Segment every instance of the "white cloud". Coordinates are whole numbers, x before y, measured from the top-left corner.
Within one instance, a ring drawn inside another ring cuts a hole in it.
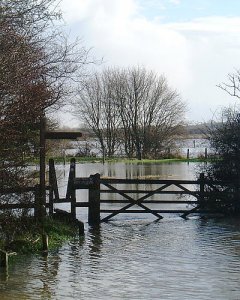
[[[177,5],[179,5],[181,1],[179,0],[169,0],[170,3]]]
[[[165,74],[172,86],[177,88],[189,103],[189,118],[203,120],[211,117],[211,110],[214,111],[218,105],[227,105],[227,96],[215,86],[225,80],[227,73],[238,67],[237,63],[240,56],[240,18],[215,17],[199,18],[189,22],[164,24],[160,21],[150,20],[141,15],[142,11],[135,0],[63,0],[63,8],[66,12],[65,18],[74,32],[83,37],[87,45],[94,47],[96,55],[105,59],[107,65],[120,66],[143,65],[160,73]],[[176,4],[180,1],[172,0]]]
[[[111,18],[116,17],[119,19],[124,19],[130,17],[135,14],[138,9],[138,7],[134,0],[120,0],[122,1],[116,0],[63,0],[61,3],[61,8],[63,12],[64,19],[69,23],[73,23],[79,21],[94,18],[96,17],[101,18]]]

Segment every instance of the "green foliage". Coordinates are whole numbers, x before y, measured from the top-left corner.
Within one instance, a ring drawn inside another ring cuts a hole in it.
[[[210,189],[208,206],[218,209],[225,213],[240,213],[240,123],[239,114],[235,111],[231,109],[228,109],[223,112],[221,122],[214,125],[209,132],[209,139],[211,146],[211,148],[215,150],[215,156],[219,158],[212,161],[212,162],[204,171],[207,175],[207,179],[214,181],[220,181],[219,187],[221,193],[216,194]],[[226,188],[228,192],[225,192]]]

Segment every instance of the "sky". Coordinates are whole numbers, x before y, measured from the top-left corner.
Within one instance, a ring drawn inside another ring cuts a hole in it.
[[[84,46],[92,49],[92,55],[98,58],[103,58],[104,63],[96,68],[100,70],[109,66],[120,67],[142,66],[166,77],[171,87],[179,92],[183,101],[187,103],[186,121],[194,123],[210,121],[222,108],[234,104],[237,100],[216,86],[228,80],[228,74],[234,73],[236,69],[240,69],[240,0],[62,0],[61,8],[67,31],[72,37],[80,37]]]

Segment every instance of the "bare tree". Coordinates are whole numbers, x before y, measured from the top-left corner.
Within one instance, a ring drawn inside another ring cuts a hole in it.
[[[183,117],[185,109],[185,105],[180,99],[178,94],[168,86],[166,78],[163,76],[158,76],[153,72],[140,67],[124,70],[122,75],[125,79],[126,83],[125,96],[123,95],[125,102],[122,106],[123,114],[126,107],[127,112],[125,114],[125,123],[130,124],[131,131],[131,138],[135,147],[136,154],[139,159],[142,157],[156,157],[161,155],[161,151],[165,148],[174,135],[176,135],[181,127],[180,125],[183,121]]]
[[[238,98],[239,100],[240,98],[240,70],[236,70],[235,73],[229,73],[228,76],[228,83],[223,83],[218,85],[218,86],[230,95]]]
[[[105,154],[109,157],[113,156],[117,148],[117,145],[120,120],[119,114],[116,107],[112,92],[113,87],[113,83],[109,73],[105,72],[102,75],[95,74],[83,84],[79,93],[79,99],[75,103],[76,113],[80,115],[85,122],[88,127],[90,127],[95,134],[100,144],[102,154]]]
[[[185,110],[185,104],[181,100],[177,92],[171,89],[168,85],[165,76],[157,76],[154,72],[138,67],[136,68],[122,69],[108,69],[100,74],[95,74],[95,79],[86,83],[85,88],[80,91],[79,96],[79,101],[76,107],[80,107],[80,114],[96,134],[103,149],[107,143],[110,150],[109,141],[114,144],[116,151],[120,144],[124,144],[125,153],[129,158],[135,154],[139,160],[142,157],[158,157],[162,155],[162,151],[172,143],[173,138],[180,132]],[[112,155],[114,152],[109,150]]]

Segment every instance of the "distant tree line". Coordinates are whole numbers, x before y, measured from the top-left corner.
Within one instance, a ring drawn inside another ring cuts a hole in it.
[[[130,158],[135,157],[139,159],[144,158],[157,158],[163,156],[166,151],[173,145],[175,138],[181,134],[186,106],[175,89],[170,88],[164,75],[159,76],[152,71],[148,71],[142,67],[133,67],[125,69],[115,68],[110,68],[95,74],[83,82],[79,91],[77,100],[74,104],[76,113],[80,119],[84,121],[87,127],[93,131],[101,147],[101,151],[109,157],[114,156],[121,148],[125,155]]]

